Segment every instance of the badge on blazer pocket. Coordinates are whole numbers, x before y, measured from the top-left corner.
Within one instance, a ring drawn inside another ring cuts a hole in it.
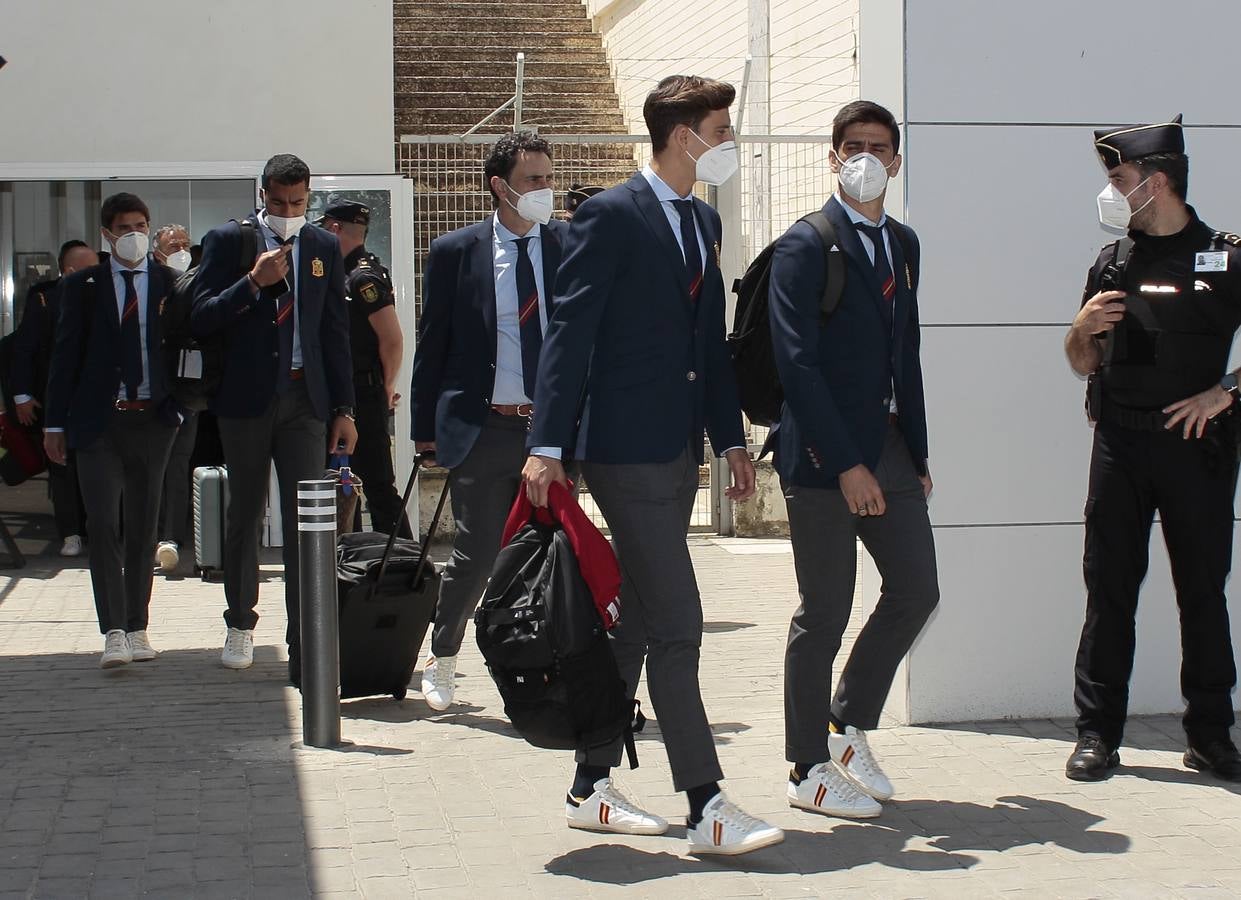
[[[311,269],[312,276],[318,278],[323,277],[325,272],[323,263],[321,259],[316,257],[312,260]]]

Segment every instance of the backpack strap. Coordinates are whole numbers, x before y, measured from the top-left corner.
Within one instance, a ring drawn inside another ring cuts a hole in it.
[[[623,735],[624,747],[631,769],[638,769],[635,735],[643,730],[647,720],[641,710],[640,701],[633,700],[634,714],[632,721],[627,727]]]
[[[248,219],[238,221],[241,234],[241,250],[239,262],[240,271],[243,276],[252,270],[258,253],[258,241],[260,237],[253,221]]]
[[[1231,233],[1215,231],[1212,236],[1212,246],[1218,250],[1226,250],[1228,246],[1241,247],[1241,236]]]
[[[820,303],[820,324],[824,325],[838,307],[844,290],[846,274],[846,264],[843,253],[830,251],[839,244],[833,224],[822,211],[818,210],[803,217],[799,221],[809,224],[818,235],[823,245],[826,258],[826,276],[824,293]]]

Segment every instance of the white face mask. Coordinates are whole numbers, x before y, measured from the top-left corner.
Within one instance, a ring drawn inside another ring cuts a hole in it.
[[[1136,210],[1132,209],[1128,198],[1149,180],[1149,177],[1138,184],[1134,189],[1127,194],[1123,194],[1110,182],[1099,194],[1097,198],[1098,213],[1101,224],[1107,227],[1121,229],[1128,229],[1132,217],[1143,210],[1154,199],[1153,195]]]
[[[843,161],[833,150],[840,167],[838,179],[842,191],[848,196],[861,203],[866,203],[881,197],[885,191],[890,177],[888,170],[878,158],[869,152],[856,154]]]
[[[287,240],[297,234],[307,222],[305,216],[283,217],[266,213],[266,223],[277,236],[283,240]]]
[[[189,269],[192,259],[190,252],[187,250],[179,250],[167,255],[164,263],[178,273],[183,273]]]
[[[691,134],[709,148],[695,160],[696,180],[709,185],[718,186],[727,182],[739,169],[739,160],[735,141],[729,141],[713,146],[708,145],[706,141],[691,129]],[[692,158],[687,149],[686,154]]]
[[[508,184],[509,190],[518,195],[518,201],[515,205],[505,198],[521,218],[542,225],[547,224],[551,219],[554,208],[554,195],[552,189],[547,188],[530,191],[524,194],[519,194]]]
[[[149,238],[147,234],[140,232],[130,232],[118,237],[108,231],[115,255],[124,262],[135,263],[140,261],[146,256],[149,249]]]

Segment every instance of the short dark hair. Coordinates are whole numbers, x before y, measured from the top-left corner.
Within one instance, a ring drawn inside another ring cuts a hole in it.
[[[103,227],[110,230],[117,217],[123,214],[137,212],[143,214],[149,225],[150,219],[149,208],[139,197],[131,193],[120,192],[106,198],[101,207],[101,220]]]
[[[665,78],[647,95],[643,108],[643,114],[655,153],[663,152],[675,128],[681,124],[696,129],[711,112],[729,108],[736,95],[735,87],[725,82],[697,76],[673,75]]]
[[[62,244],[57,257],[58,269],[63,272],[65,264],[65,260],[70,251],[80,247],[89,249],[89,245],[84,241],[76,239],[72,239]]]
[[[847,104],[839,110],[832,122],[832,148],[838,151],[844,139],[844,134],[848,127],[857,124],[876,124],[887,127],[891,131],[893,152],[894,155],[899,152],[900,142],[900,131],[894,116],[888,109],[871,101],[859,100]]]
[[[311,175],[308,165],[297,156],[290,154],[277,154],[268,160],[263,170],[261,178],[261,186],[267,190],[273,182],[288,186],[305,183],[309,186]]]
[[[1145,179],[1157,172],[1164,173],[1172,190],[1182,202],[1187,201],[1187,195],[1189,164],[1188,156],[1180,153],[1159,153],[1139,158],[1133,162]]]
[[[553,155],[550,143],[531,131],[520,131],[502,136],[494,146],[484,165],[485,184],[492,196],[493,206],[498,206],[499,198],[495,191],[491,189],[491,178],[496,175],[507,181],[516,166],[519,154],[523,152],[544,154],[551,160]]]

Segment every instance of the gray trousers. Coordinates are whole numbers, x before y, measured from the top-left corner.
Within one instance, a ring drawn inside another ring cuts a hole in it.
[[[675,789],[682,791],[723,779],[699,686],[698,672],[703,624],[702,606],[686,538],[698,484],[698,468],[689,450],[665,464],[607,464],[583,462],[582,471],[590,492],[608,522],[622,574],[621,620],[610,636],[620,673],[633,697],[645,659],[648,689],[670,764]],[[578,764],[613,767],[621,762],[622,742],[576,755]]]
[[[258,621],[258,551],[271,464],[275,464],[279,487],[282,522],[285,599],[287,618],[286,642],[292,649],[300,646],[298,534],[296,493],[298,481],[323,477],[327,450],[325,423],[315,415],[304,380],[298,380],[276,394],[267,410],[258,417],[217,419],[228,472],[230,502],[227,516],[223,582],[228,606],[224,616],[228,626],[251,631]]]
[[[468,623],[481,598],[499,550],[504,525],[521,483],[521,472],[526,456],[527,418],[519,416],[505,416],[492,412],[487,418],[472,449],[463,462],[449,472],[450,497],[457,534],[449,560],[443,573],[430,649],[434,656],[456,656],[461,646]]]
[[[106,431],[87,447],[75,451],[82,495],[90,523],[89,564],[100,633],[116,629],[132,632],[146,629],[153,578],[153,554],[155,546],[162,481],[176,429],[159,421],[152,411],[116,411]],[[120,529],[123,515],[124,527],[123,544]]]
[[[891,425],[874,475],[884,493],[887,511],[881,516],[858,516],[849,508],[840,490],[784,485],[800,601],[790,626],[785,663],[786,758],[791,762],[812,763],[826,761],[829,714],[863,731],[876,727],[896,670],[939,601],[934,543],[923,489],[900,429]],[[875,560],[882,579],[880,600],[857,638],[830,704],[833,664],[850,617],[855,587],[858,537]]]

